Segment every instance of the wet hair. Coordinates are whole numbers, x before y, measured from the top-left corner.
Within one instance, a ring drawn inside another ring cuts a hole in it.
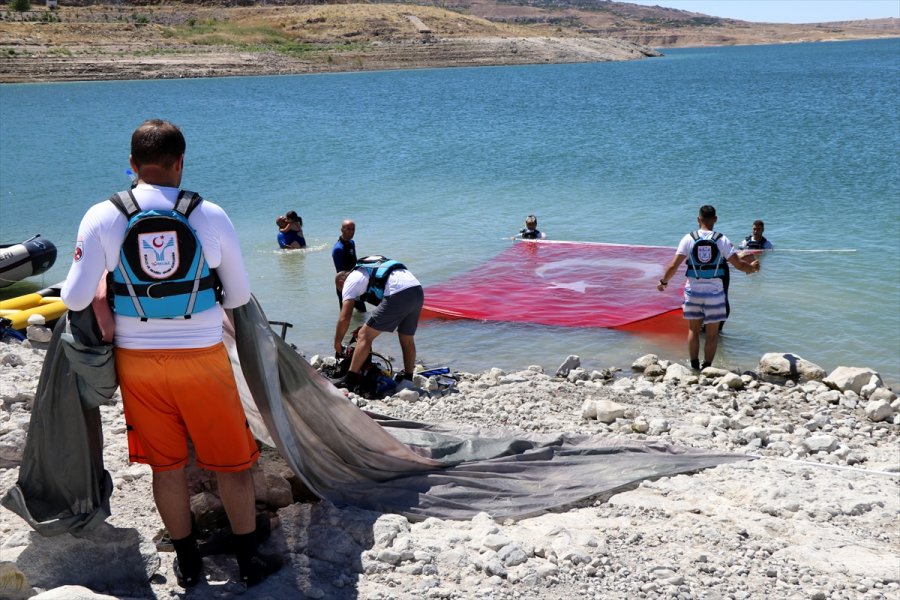
[[[764,230],[765,226],[763,221],[761,220],[755,220],[752,225],[755,226],[760,226],[758,227],[762,230]]]
[[[703,219],[710,219],[716,217],[716,209],[711,205],[702,205],[699,210],[699,217]]]
[[[302,227],[302,220],[296,212],[296,211],[291,210],[286,213],[285,216],[289,221],[297,221]]]
[[[156,165],[169,168],[184,155],[186,147],[185,139],[179,128],[170,122],[158,119],[144,121],[134,132],[131,139],[131,158],[138,167],[149,164]]]
[[[534,215],[528,215],[525,220],[525,223],[527,227],[533,227],[537,225],[537,217]]]

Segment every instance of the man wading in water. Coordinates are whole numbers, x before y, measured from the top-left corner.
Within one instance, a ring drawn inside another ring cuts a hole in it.
[[[697,221],[701,228],[684,236],[656,288],[663,292],[682,262],[687,261],[686,282],[684,292],[683,317],[689,321],[688,341],[690,362],[693,369],[700,369],[711,365],[717,349],[720,326],[727,319],[726,300],[723,279],[728,271],[726,263],[743,272],[750,274],[759,271],[759,261],[746,263],[738,257],[731,242],[722,234],[712,230],[717,220],[715,207],[706,204],[700,208]],[[700,364],[699,353],[701,329],[704,325],[706,337],[704,348],[704,362]]]

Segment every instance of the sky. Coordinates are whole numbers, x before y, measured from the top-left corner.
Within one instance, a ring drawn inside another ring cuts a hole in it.
[[[757,22],[796,23],[811,23],[882,18],[891,17],[900,18],[900,0],[620,0],[636,4],[667,7],[705,14],[711,16]]]

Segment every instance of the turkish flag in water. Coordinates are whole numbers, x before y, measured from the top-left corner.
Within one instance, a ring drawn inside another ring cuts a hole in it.
[[[448,318],[524,322],[561,326],[619,328],[665,332],[687,329],[681,319],[683,272],[677,274],[664,292],[657,291],[656,286],[676,249],[669,247],[616,245],[610,244],[545,241],[521,241],[488,262],[441,284],[426,288],[423,316]]]

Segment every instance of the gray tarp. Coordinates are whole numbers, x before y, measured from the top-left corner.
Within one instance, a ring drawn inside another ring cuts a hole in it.
[[[413,423],[373,417],[356,407],[270,329],[265,316],[255,300],[234,311],[234,341],[245,381],[256,407],[245,401],[250,421],[262,421],[283,458],[314,493],[339,505],[351,505],[373,510],[399,513],[417,521],[430,516],[448,519],[467,519],[482,511],[496,518],[524,518],[647,479],[677,474],[751,458],[743,455],[706,453],[656,444],[559,435],[524,438],[505,432],[481,432],[468,428]]]
[[[112,490],[112,481],[103,464],[102,455],[103,441],[99,405],[113,396],[117,387],[112,346],[101,342],[92,309],[71,311],[57,322],[45,358],[35,396],[17,485],[10,489],[2,499],[3,506],[17,513],[39,533],[48,536],[70,533],[78,535],[103,522],[110,514],[109,500]]]
[[[400,513],[416,521],[431,516],[449,519],[467,519],[482,511],[496,518],[524,518],[647,479],[692,471],[751,458],[743,455],[705,453],[660,445],[561,435],[517,436],[501,431],[490,432],[449,425],[425,425],[366,414],[350,402],[273,331],[255,300],[234,311],[234,337],[228,340],[250,425],[259,438],[274,444],[293,470],[314,493],[339,505],[350,505],[377,511]],[[102,522],[109,514],[110,478],[102,464],[102,432],[97,404],[112,395],[116,387],[111,348],[99,343],[91,310],[68,313],[73,327],[70,343],[62,342],[62,319],[48,349],[37,390],[18,484],[1,501],[43,535],[78,534]]]

